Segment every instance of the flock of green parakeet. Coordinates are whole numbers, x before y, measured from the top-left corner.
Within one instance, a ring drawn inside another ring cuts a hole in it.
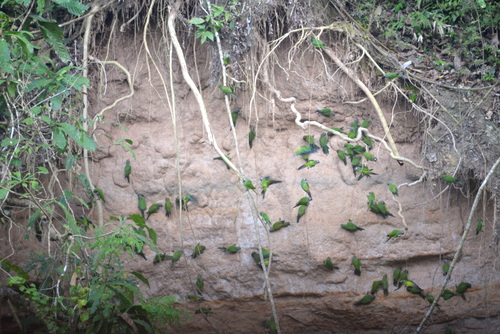
[[[366,165],[370,162],[376,162],[377,158],[369,152],[373,146],[373,142],[363,131],[361,139],[363,145],[358,144],[344,143],[344,150],[339,149],[335,152],[344,165],[348,164],[348,159],[354,175],[358,180],[377,174]],[[297,169],[312,168],[319,164],[320,160],[310,159],[311,155],[321,150],[323,154],[328,155],[330,150],[329,140],[334,134],[325,132],[320,135],[318,147],[313,135],[306,135],[302,137],[306,144],[295,149],[294,156],[300,156],[305,162]],[[393,283],[398,289],[402,286],[406,287],[407,291],[416,294],[432,304],[433,296],[425,293],[416,283],[408,279],[408,271],[397,268],[393,275]],[[164,203],[153,203],[147,208],[145,196],[138,194],[138,208],[143,218],[147,221],[151,215],[158,213],[164,207],[166,217],[170,217],[174,209],[172,202],[167,197]],[[307,178],[302,178],[301,187],[307,195],[299,199],[293,208],[298,207],[297,211],[296,222],[299,223],[301,218],[306,214],[310,203],[313,199]],[[388,295],[387,274],[381,280],[373,281],[371,292],[353,304],[357,306],[369,304],[375,299],[375,294],[381,289]],[[390,216],[394,217],[388,210],[383,201],[377,201],[374,193],[370,192],[367,196],[368,200],[367,205],[368,210],[385,219]],[[260,212],[260,218],[263,224],[273,233],[290,226],[290,222],[280,219],[273,223],[265,212]],[[262,247],[262,258],[260,253],[254,251],[250,254],[258,267],[262,269],[264,265],[268,265],[272,256],[279,256]],[[183,254],[183,250],[177,250],[171,256],[164,253],[157,253],[153,261],[154,265],[169,259],[171,268],[179,261]],[[345,133],[342,128],[330,128],[335,131],[346,135],[352,139],[356,138],[359,127],[368,128],[371,124],[371,120],[365,120],[360,124],[356,119],[351,125],[349,133]],[[457,286],[456,293],[446,289],[443,295],[445,300],[458,295],[465,299],[464,293],[470,288],[470,283],[462,283]],[[264,199],[270,186],[283,182],[267,176],[260,179],[261,194]],[[196,284],[198,295],[188,295],[188,300],[199,301],[205,301],[202,295],[203,289],[203,278],[198,274]],[[195,199],[188,194],[183,198],[176,198],[175,203],[178,208],[188,212],[188,204]],[[352,233],[365,230],[350,220],[344,224],[340,224],[341,228]],[[229,254],[236,254],[241,248],[235,244],[219,247],[219,249]],[[354,274],[361,276],[361,260],[354,255],[351,262],[354,268]],[[253,191],[257,196],[257,190],[250,179],[242,178],[242,182],[247,191]],[[198,257],[206,250],[205,246],[198,243],[192,251],[192,258]],[[328,257],[322,262],[327,270],[336,270],[340,268]],[[124,170],[124,178],[129,182],[133,167],[127,159]],[[454,176],[444,175],[440,179],[450,184],[462,185]],[[336,115],[330,108],[323,108],[315,111],[325,117],[330,117]],[[404,234],[404,230],[394,230],[387,235],[387,242]],[[398,186],[388,182],[388,189],[394,196],[398,196]],[[250,149],[255,138],[255,131],[252,126],[248,137]],[[235,127],[240,111],[234,110],[231,115],[233,124]],[[228,95],[234,95],[231,88],[221,85],[221,90]],[[104,194],[101,189],[96,189],[95,193],[100,200],[104,201]],[[201,308],[196,312],[205,314],[211,313],[211,309]],[[483,228],[482,219],[476,230],[478,234]],[[140,249],[135,252],[145,258],[144,253]],[[220,156],[213,159],[224,161]],[[232,160],[228,153],[225,158]]]
[[[404,270],[400,267],[397,267],[393,272],[393,284],[396,288],[395,291],[404,286],[408,292],[419,296],[430,304],[434,303],[434,296],[428,293],[425,293],[423,289],[418,286],[414,281],[409,279],[409,274],[408,270]],[[384,296],[388,296],[389,292],[389,285],[387,276],[385,273],[381,280],[376,280],[372,282],[372,286],[370,292],[354,303],[355,306],[365,305],[369,304],[375,300],[377,292],[382,288]],[[467,282],[461,282],[456,287],[454,292],[448,289],[445,290],[441,296],[444,300],[448,300],[456,296],[460,296],[466,301],[465,293],[471,286],[471,284]],[[445,261],[443,265],[443,275],[446,276],[449,269],[449,264]],[[436,307],[439,309],[440,305],[436,303]],[[360,264],[357,265],[359,271]],[[355,262],[354,257],[353,259],[353,265]]]

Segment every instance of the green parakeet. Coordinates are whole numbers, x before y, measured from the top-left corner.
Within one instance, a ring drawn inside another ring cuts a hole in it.
[[[429,304],[430,305],[432,305],[433,304],[435,299],[434,298],[431,294],[426,294],[425,293],[424,298]],[[440,306],[437,302],[436,307],[439,311],[440,310]]]
[[[360,126],[360,127],[367,128],[372,124],[371,120],[363,120]]]
[[[263,220],[270,226],[271,226],[271,222],[267,214],[263,212],[260,212],[260,215]]]
[[[294,155],[294,157],[298,155],[303,156],[313,153],[317,152],[319,149],[320,148],[315,145],[313,147],[312,145],[309,145],[305,146],[301,146],[295,150],[293,157]]]
[[[183,210],[184,211],[189,211],[188,208],[188,203],[194,200],[194,197],[188,194],[187,193],[185,197],[181,199],[177,196],[175,200],[177,206]]]
[[[318,39],[317,39],[313,37],[311,39],[311,43],[312,43],[314,47],[321,48],[323,48],[328,49],[324,43]]]
[[[324,265],[326,269],[331,270],[339,269],[339,267],[337,265],[333,264],[330,257],[327,257],[323,262]]]
[[[425,297],[422,289],[414,282],[410,280],[405,280],[404,279],[403,284],[406,288],[407,291],[413,294],[416,294],[425,299]]]
[[[402,268],[401,267],[397,267],[393,272],[393,284],[395,287],[398,286],[398,282],[400,281],[400,277]]]
[[[261,183],[261,187],[262,189],[261,193],[263,198],[264,198],[267,190],[270,185],[280,183],[283,181],[275,180],[271,179],[271,178],[266,176],[266,177],[260,179]]]
[[[367,136],[363,134],[362,139],[363,143],[368,146],[369,150],[370,149],[373,147],[373,143],[371,139]]]
[[[272,225],[269,231],[271,232],[275,232],[285,227],[287,227],[291,224],[290,223],[280,219]]]
[[[212,159],[215,160],[220,160],[225,163],[227,169],[229,170],[230,168],[228,164],[224,161],[222,157],[218,156],[220,157],[216,157]],[[230,154],[225,155],[225,157],[230,161],[232,160],[230,156],[228,155]]]
[[[400,273],[400,275],[398,284],[398,288],[395,290],[398,290],[404,283],[408,278],[408,274],[409,274],[408,270],[405,270]]]
[[[448,300],[458,295],[452,291],[448,289],[445,289],[441,295],[441,298],[442,296],[444,300]]]
[[[192,258],[195,258],[201,255],[206,249],[207,248],[203,245],[201,245],[198,243],[194,248],[192,255]]]
[[[346,133],[343,130],[343,128],[333,127],[331,128],[329,128],[339,133],[344,134]],[[330,137],[334,136],[334,133],[330,132],[328,132],[328,136]]]
[[[270,316],[272,317],[264,322],[264,327],[265,327],[269,330],[269,334],[276,334],[278,333],[277,326],[275,320],[273,316]]]
[[[167,218],[168,216],[169,218],[173,211],[173,205],[168,197],[167,199],[166,197],[164,206],[165,208]]]
[[[172,257],[164,253],[159,253],[155,255],[153,262],[153,264],[157,264],[168,259],[171,259]]]
[[[247,190],[252,190],[257,194],[256,190],[254,189],[256,189],[251,180],[250,180],[246,178],[242,178],[242,181]]]
[[[373,170],[368,168],[366,165],[363,164],[354,168],[360,174],[357,179],[360,180],[365,176],[369,177],[372,175],[378,175],[377,173],[373,172]]]
[[[201,302],[205,301],[205,298],[201,296],[193,295],[187,295],[187,297],[190,301],[197,302]]]
[[[320,145],[321,148],[324,154],[327,155],[329,154],[329,149],[328,145],[329,139],[326,133],[322,132],[324,133],[321,133],[319,141]]]
[[[146,201],[144,196],[140,194],[138,194],[138,207],[140,211],[143,218],[145,218],[145,216],[144,214],[147,207]]]
[[[317,110],[314,112],[322,114],[324,116],[329,117],[333,115],[334,117],[335,113],[330,109],[328,108],[325,108]]]
[[[456,287],[456,293],[461,296],[464,300],[466,300],[465,293],[470,287],[471,289],[471,284],[466,282],[460,282]]]
[[[444,260],[442,266],[443,277],[444,275],[445,277],[448,273],[450,269],[450,263],[446,260]]]
[[[171,263],[170,267],[171,269],[173,268],[175,263],[179,261],[183,253],[183,251],[182,250],[178,250],[174,252],[171,258]]]
[[[374,295],[377,291],[378,292],[381,286],[382,281],[378,280],[372,282],[372,286],[371,289],[370,294]]]
[[[160,203],[153,203],[149,208],[147,212],[147,214],[146,221],[150,216],[150,215],[155,213],[159,211],[159,210],[162,206],[162,204]]]
[[[350,132],[348,133],[348,137],[352,139],[356,138],[359,127],[359,122],[356,118],[351,125]]]
[[[394,230],[390,232],[387,236],[388,237],[386,241],[386,242],[390,240],[392,238],[394,238],[404,234],[404,231],[402,230]]]
[[[361,274],[361,263],[360,259],[359,259],[355,256],[353,256],[352,261],[351,261],[355,269],[354,272],[355,275],[360,276]]]
[[[339,158],[343,161],[344,165],[347,165],[347,161],[346,159],[347,157],[345,152],[339,149],[338,151],[337,149],[337,154]]]
[[[380,200],[377,204],[378,210],[380,211],[380,215],[384,218],[385,218],[389,216],[395,217],[394,216],[389,212],[388,211],[386,207],[385,202],[381,201]]]
[[[236,123],[239,116],[240,110],[238,109],[236,109],[231,112],[231,116],[232,122],[234,127],[236,127]]]
[[[365,158],[365,159],[369,161],[373,161],[376,162],[377,160],[377,159],[374,155],[369,152],[365,152],[367,151],[361,153]]]
[[[234,244],[233,245],[222,247],[217,248],[220,249],[228,253],[232,254],[236,254],[241,248],[242,247],[239,247]]]
[[[360,300],[354,303],[354,306],[366,305],[371,303],[375,299],[375,295],[371,294],[366,294],[368,295],[363,296]]]
[[[95,195],[101,200],[105,203],[105,198],[103,190],[100,188],[95,188],[93,191],[94,195]]]
[[[388,296],[388,288],[389,286],[388,279],[386,274],[384,274],[382,279],[381,282],[381,286],[383,290],[384,296]]]
[[[129,184],[130,182],[130,175],[132,170],[131,165],[129,160],[126,160],[125,166],[124,169],[124,176],[127,180]]]
[[[293,208],[297,207],[298,206],[303,205],[308,206],[310,202],[312,199],[309,197],[302,197],[296,204]]]
[[[199,274],[198,273],[196,283],[195,283],[197,290],[198,294],[201,296],[204,288],[204,281],[201,275]]]
[[[398,188],[395,184],[389,183],[387,183],[388,186],[390,191],[394,196],[398,196]]]
[[[316,165],[320,163],[319,162],[318,160],[310,160],[308,161],[298,168],[298,170],[300,170],[306,168],[312,168],[316,166]]]
[[[263,270],[262,264],[260,258],[260,256],[258,252],[253,251],[251,254],[251,255],[258,267],[262,270]],[[269,265],[269,255],[267,255],[267,256],[263,254],[264,260],[264,265]],[[264,254],[264,250],[263,248],[263,252]]]
[[[457,184],[459,186],[463,186],[463,183],[459,182],[460,181],[456,178],[450,175],[442,175],[440,178],[444,181],[450,184]]]
[[[300,205],[298,210],[297,217],[297,222],[298,224],[302,216],[304,216],[307,210],[307,205]]]
[[[207,315],[208,314],[212,314],[213,312],[212,308],[208,307],[202,307],[198,308],[195,312],[195,314],[203,314]]]
[[[228,86],[223,85],[219,85],[220,90],[226,95],[235,95],[231,88]]]
[[[341,224],[341,227],[346,230],[350,232],[354,232],[359,230],[360,231],[364,230],[364,228],[362,228],[353,223],[350,219],[346,224]]]
[[[95,226],[93,222],[87,217],[84,215],[82,215],[76,222],[77,226],[83,228],[86,232],[91,225],[94,229],[95,227]]]
[[[311,200],[312,200],[312,196],[310,191],[310,187],[308,183],[306,178],[302,178],[304,179],[301,179],[301,187],[308,195]]]
[[[396,78],[403,77],[400,74],[391,72],[386,72],[385,74],[384,72],[384,77],[391,80]]]
[[[320,147],[315,144],[315,140],[313,135],[304,135],[303,138],[304,141],[309,144],[309,146],[317,151],[319,148]]]
[[[255,128],[251,126],[250,129],[248,136],[248,141],[250,149],[252,149],[253,145],[253,142],[256,136]]]
[[[483,220],[479,218],[477,222],[476,229],[476,235],[478,235],[482,230],[483,232],[484,226]]]

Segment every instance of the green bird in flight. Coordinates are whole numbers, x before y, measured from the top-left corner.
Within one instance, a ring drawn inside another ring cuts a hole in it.
[[[271,179],[271,178],[266,176],[266,177],[260,179],[261,183],[261,187],[262,189],[261,193],[263,198],[264,198],[267,190],[270,185],[280,183],[283,181],[275,180]]]

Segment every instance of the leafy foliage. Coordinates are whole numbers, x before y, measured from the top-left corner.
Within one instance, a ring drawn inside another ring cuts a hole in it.
[[[156,250],[156,232],[139,216],[110,218],[116,220],[96,229],[88,222],[83,224],[75,218],[76,204],[87,209],[99,200],[105,201],[103,191],[92,186],[88,178],[83,174],[76,176],[90,201],[78,197],[73,186],[67,189],[61,186],[60,178],[71,174],[83,150],[96,151],[97,144],[86,130],[89,120],[82,118],[82,91],[89,86],[89,80],[81,74],[83,69],[74,65],[72,55],[67,49],[64,33],[56,19],[67,19],[69,13],[80,17],[89,7],[76,0],[2,0],[0,12],[0,160],[3,171],[0,181],[0,196],[2,215],[9,201],[21,199],[33,203],[34,210],[27,222],[26,230],[35,229],[39,241],[55,240],[51,253],[34,253],[22,266],[0,258],[1,268],[11,276],[8,283],[26,302],[28,316],[21,319],[24,329],[30,330],[30,319],[35,319],[50,333],[84,332],[89,333],[133,333],[137,331],[151,333],[168,322],[180,322],[182,313],[174,306],[175,298],[161,297],[146,301],[139,287],[141,282],[149,286],[149,280],[140,273],[126,270],[124,266],[124,258],[129,255],[133,258],[146,247]],[[63,223],[64,235],[56,231],[49,217],[58,216]],[[124,147],[135,157],[130,140],[121,140],[114,144]],[[42,180],[51,177],[55,182],[49,184]],[[47,230],[46,237],[42,239],[43,230]]]
[[[195,25],[197,29],[195,34],[196,38],[199,38],[201,44],[205,43],[207,39],[211,40],[213,42],[215,37],[214,32],[221,30],[225,23],[227,23],[230,29],[234,29],[234,21],[230,19],[232,16],[231,11],[235,11],[234,10],[238,1],[233,0],[228,3],[228,6],[219,6],[212,4],[211,7],[211,14],[207,14],[204,18],[195,17],[188,21],[191,24]]]
[[[500,25],[500,5],[497,1],[473,0],[460,1],[456,0],[436,1],[421,1],[411,2],[400,0],[385,1],[379,5],[382,12],[389,13],[389,15],[375,15],[377,3],[356,1],[354,5],[353,16],[356,20],[384,43],[398,49],[404,49],[405,45],[412,44],[417,45],[420,51],[444,59],[438,59],[437,63],[449,58],[448,65],[453,66],[452,57],[457,57],[464,62],[466,69],[461,70],[465,74],[471,73],[485,81],[492,81],[500,69],[500,61],[498,55],[498,44],[493,41]]]

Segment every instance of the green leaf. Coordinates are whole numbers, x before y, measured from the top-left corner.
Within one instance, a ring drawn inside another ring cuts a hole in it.
[[[28,227],[32,228],[36,225],[34,225],[40,214],[42,212],[41,209],[38,209],[34,214],[29,217],[28,222]]]
[[[37,106],[32,108],[31,107],[30,112],[35,116],[39,115],[42,111],[42,108],[39,106]]]
[[[83,15],[85,11],[90,7],[88,6],[83,4],[76,0],[53,0],[53,2],[64,8],[68,10],[68,12],[74,15],[79,16]]]
[[[54,126],[53,128],[52,126],[53,140],[53,141],[56,147],[63,151],[65,151],[67,147],[67,142],[66,135],[62,132],[58,126]]]
[[[1,200],[5,199],[8,194],[10,190],[10,186],[9,188],[4,188],[3,185],[1,189],[0,187],[0,200]]]
[[[142,216],[137,214],[133,214],[128,216],[131,220],[135,222],[137,226],[141,228],[145,228],[146,227],[145,220]]]
[[[146,278],[141,274],[137,272],[130,272],[131,274],[135,276],[141,281],[149,287],[150,287],[148,279]]]
[[[200,25],[205,23],[205,20],[201,18],[197,17],[194,18],[188,21],[188,23],[195,25]]]
[[[147,227],[149,237],[152,241],[154,245],[155,244],[156,246],[157,240],[157,235],[155,231],[154,230],[154,229]]]
[[[7,90],[10,97],[15,98],[17,95],[17,89],[18,83],[14,81],[10,81],[7,86]]]
[[[78,131],[73,125],[66,123],[58,123],[62,131],[63,131],[68,135],[79,145],[85,149],[92,151],[96,149],[97,145],[86,133]]]
[[[63,34],[61,29],[56,23],[50,22],[44,22],[38,21],[38,24],[45,40],[54,50],[59,57],[63,62],[69,62],[71,59],[68,52],[66,48],[62,42],[63,38]]]
[[[23,279],[26,280],[28,280],[30,276],[21,268],[20,267],[9,262],[8,260],[0,258],[0,265],[2,268],[4,270],[8,272],[13,271],[17,274]],[[23,280],[19,280],[20,282]]]
[[[56,95],[50,99],[51,104],[51,108],[54,110],[59,110],[62,105],[62,98],[63,98],[62,94],[57,94],[59,95]]]
[[[78,158],[78,155],[69,154],[66,156],[65,167],[66,169],[70,169],[76,162]]]
[[[48,172],[47,168],[41,166],[37,166],[39,167],[35,167],[38,169],[38,173],[41,174],[48,174]]]
[[[30,38],[34,36],[30,33],[26,31],[18,32],[14,32],[10,31],[5,35],[11,35],[13,39],[14,40],[18,41],[22,49],[22,51],[25,57],[29,58],[33,55],[34,51],[34,47],[33,45],[28,38],[23,35],[26,35],[30,37]]]
[[[10,52],[9,43],[3,40],[3,39],[1,40],[0,41],[0,69],[4,72],[12,74],[14,72],[10,65],[11,57]]]
[[[15,138],[4,138],[1,143],[1,147],[14,146],[18,144],[18,143],[24,139],[25,138],[19,138],[21,139]]]
[[[65,81],[69,84],[69,86],[79,91],[83,90],[83,86],[90,88],[90,81],[86,78],[82,76],[75,74],[65,74],[64,77]]]
[[[26,93],[30,92],[35,89],[46,89],[53,81],[53,79],[47,78],[42,78],[34,80],[28,84],[26,89],[25,91]]]
[[[54,123],[52,119],[50,117],[46,116],[41,116],[41,120],[46,123],[50,125],[52,125]]]
[[[23,123],[27,125],[33,125],[34,122],[33,118],[29,117],[24,119],[23,119],[22,123]]]
[[[45,0],[37,0],[37,6],[36,10],[38,14],[42,14],[45,7]]]

